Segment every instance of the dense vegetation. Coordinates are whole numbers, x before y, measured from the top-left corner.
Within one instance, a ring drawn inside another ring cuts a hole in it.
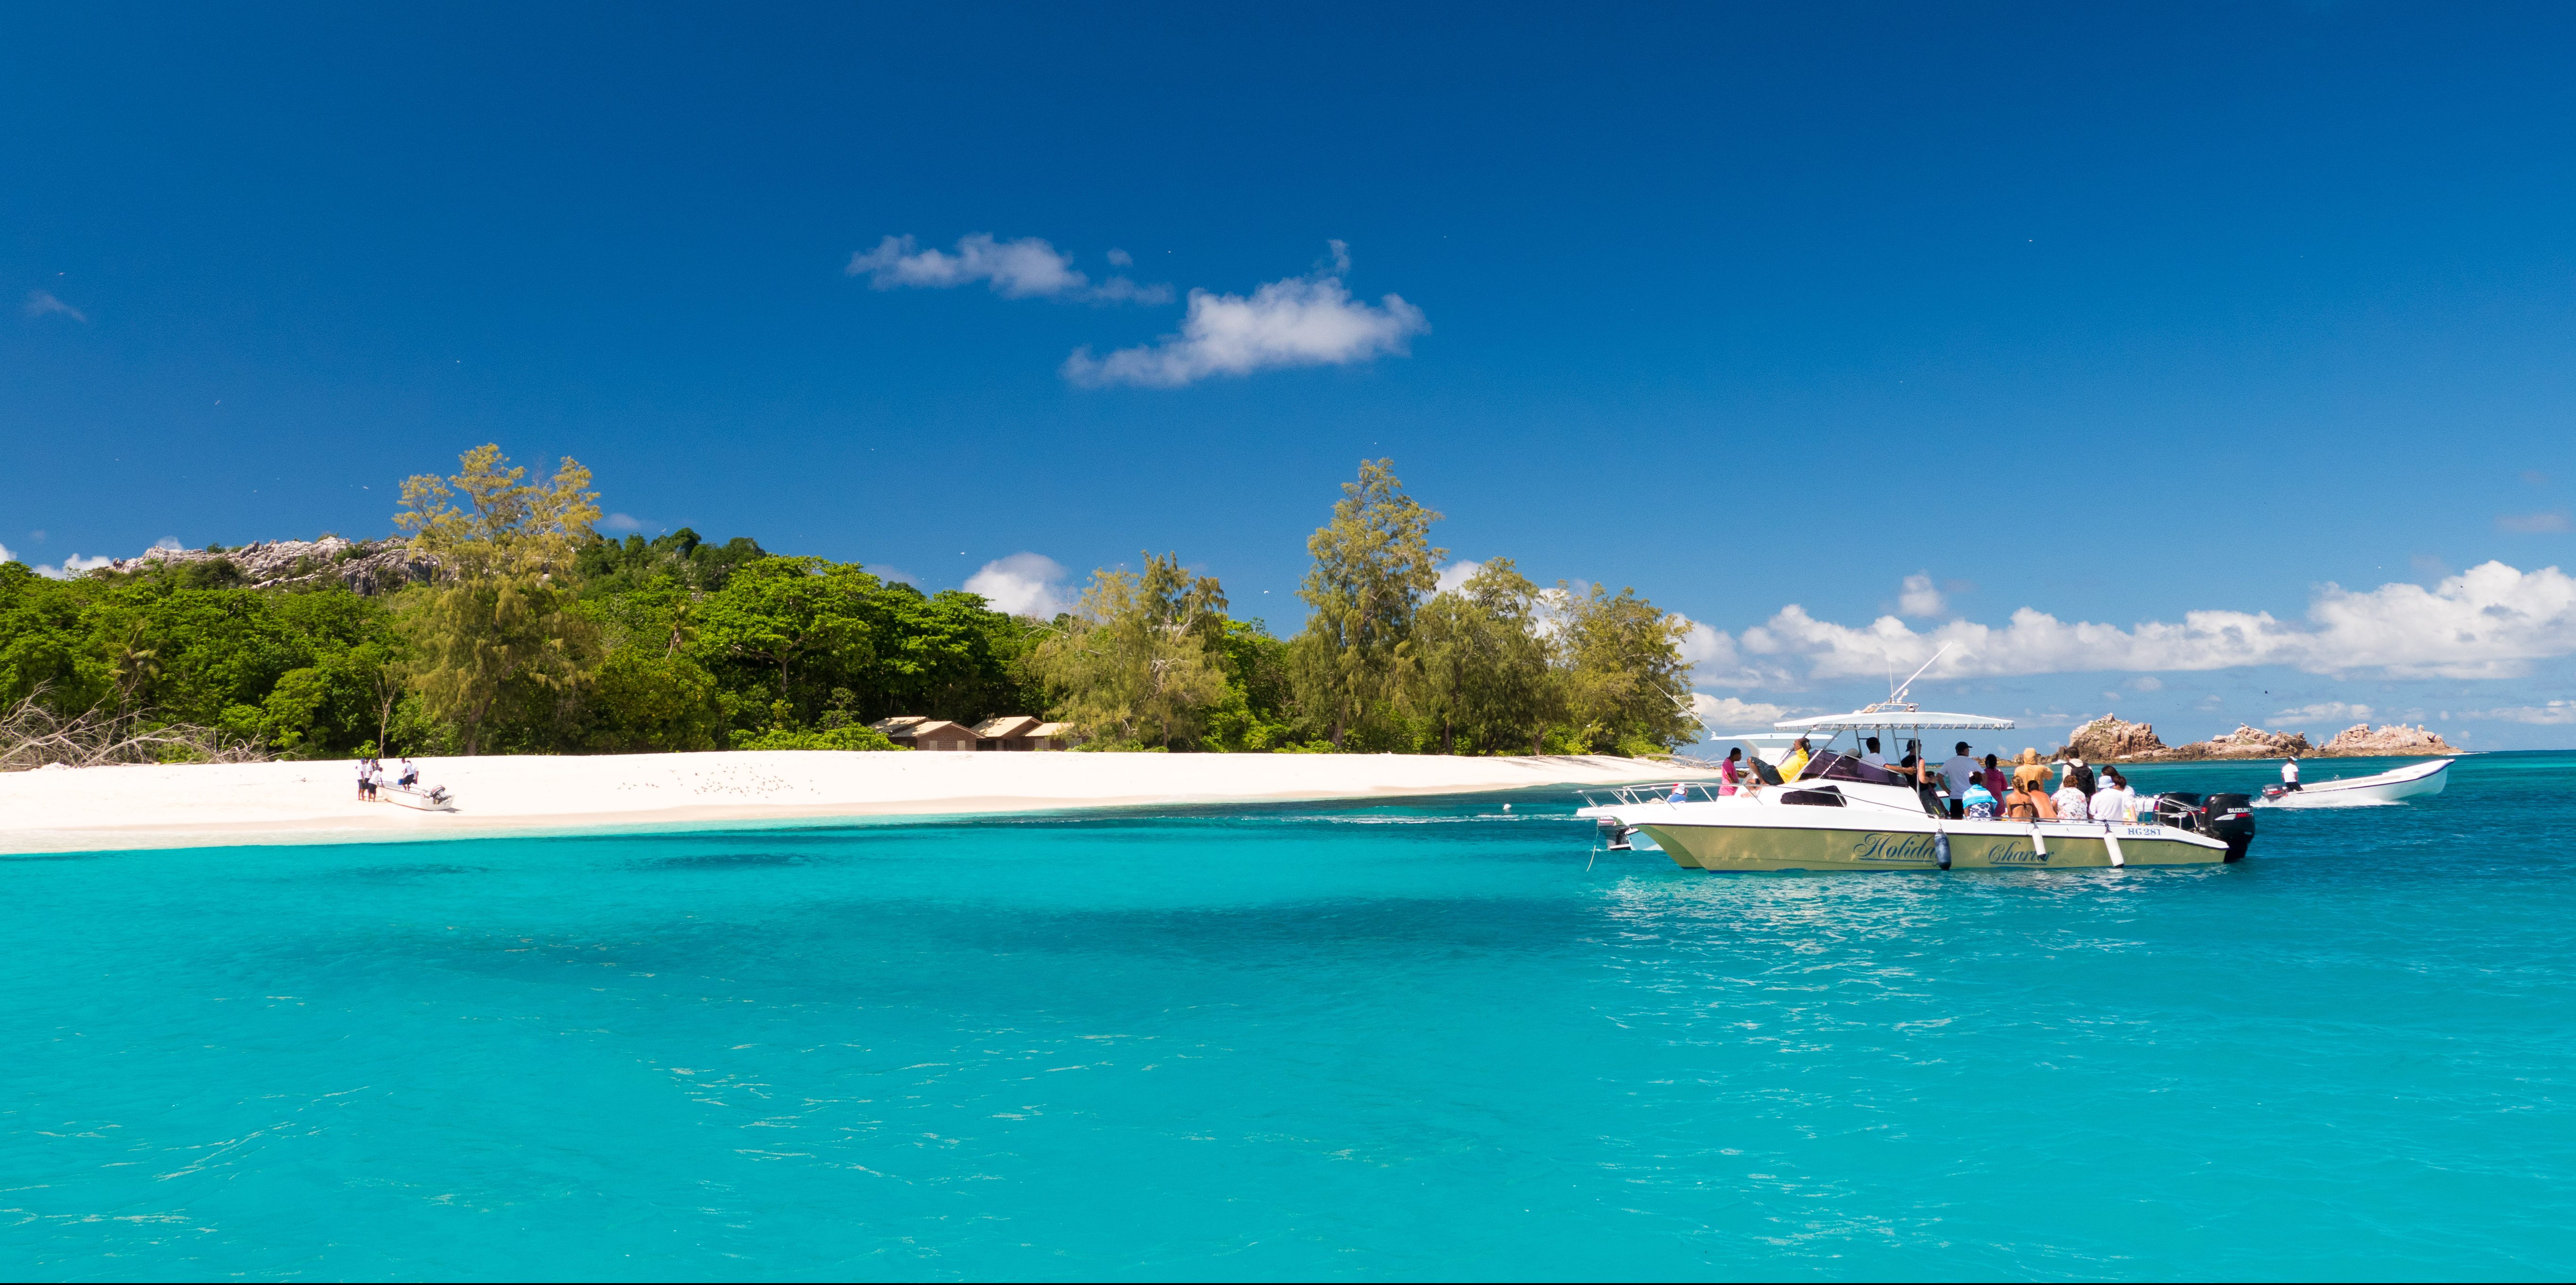
[[[456,476],[410,478],[394,523],[434,575],[390,593],[364,597],[329,577],[259,588],[225,560],[170,561],[55,580],[0,563],[0,702],[204,732],[198,743],[247,743],[290,758],[386,753],[573,753],[765,748],[891,748],[867,723],[900,712],[972,722],[999,713],[1042,713],[1074,723],[1093,748],[1230,751],[1654,753],[1694,738],[1676,622],[1630,591],[1537,587],[1502,558],[1443,593],[1428,530],[1439,516],[1404,494],[1387,461],[1369,462],[1310,542],[1306,627],[1284,640],[1259,621],[1233,618],[1218,580],[1186,572],[1177,555],[1146,555],[1142,572],[1096,571],[1076,608],[1049,622],[1003,614],[964,591],[927,594],[849,563],[773,554],[748,537],[711,544],[686,528],[655,539],[602,539],[589,474],[571,459],[535,483],[488,445],[462,456]]]

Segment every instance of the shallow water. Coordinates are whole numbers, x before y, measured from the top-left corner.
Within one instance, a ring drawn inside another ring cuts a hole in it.
[[[2222,869],[1708,876],[1642,852],[1587,862],[1588,831],[1559,792],[1381,807],[1270,807],[1131,816],[359,847],[236,848],[0,861],[12,905],[0,1103],[0,1266],[12,1277],[1877,1277],[2563,1277],[2576,1270],[2576,1123],[2567,1104],[2576,1051],[2572,754],[2467,758],[2444,796],[2396,808],[2264,813],[2251,860]],[[2147,789],[2259,786],[2268,765],[2187,765],[2136,772]]]

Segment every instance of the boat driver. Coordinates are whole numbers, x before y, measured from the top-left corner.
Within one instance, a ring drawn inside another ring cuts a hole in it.
[[[2286,792],[2297,792],[2303,790],[2299,779],[2300,759],[2298,752],[2294,748],[2281,767],[2282,789]]]

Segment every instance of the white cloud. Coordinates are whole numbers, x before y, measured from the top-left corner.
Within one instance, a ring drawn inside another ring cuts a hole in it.
[[[1133,257],[1123,249],[1113,248],[1108,251],[1105,256],[1112,265],[1124,267],[1133,265]]]
[[[1677,648],[1683,661],[1692,666],[1692,681],[1708,685],[1735,688],[1797,686],[1797,680],[1785,669],[1778,666],[1757,666],[1747,661],[1733,635],[1676,613],[1672,618],[1685,627]]]
[[[1350,266],[1345,245],[1334,240],[1332,265],[1309,275],[1262,284],[1249,297],[1192,289],[1181,331],[1154,344],[1120,350],[1098,360],[1084,347],[1067,358],[1060,371],[1067,380],[1087,386],[1121,384],[1176,388],[1214,375],[1241,375],[1265,368],[1350,364],[1408,351],[1407,340],[1430,329],[1424,313],[1395,294],[1384,295],[1377,307],[1352,298],[1339,277]]]
[[[1065,591],[1066,569],[1050,558],[1031,552],[1021,552],[987,563],[964,583],[965,590],[982,596],[996,610],[1010,614],[1049,619],[1073,606],[1073,598]]]
[[[2502,530],[2524,534],[2563,533],[2576,528],[2567,510],[2562,509],[2522,514],[2499,515],[2495,524]]]
[[[1734,697],[1717,697],[1704,693],[1692,692],[1692,712],[1705,729],[1712,731],[1737,730],[1767,730],[1771,724],[1786,716],[1788,708],[1775,704],[1747,702]]]
[[[883,290],[905,287],[947,288],[984,280],[997,293],[1013,298],[1038,297],[1111,302],[1165,303],[1173,297],[1168,285],[1142,286],[1120,275],[1095,285],[1045,239],[1032,237],[1005,242],[980,232],[959,239],[954,254],[935,249],[916,250],[913,236],[887,236],[875,249],[854,254],[845,271],[848,276],[870,275],[873,288]]]
[[[2503,721],[2537,725],[2555,725],[2576,724],[2576,703],[2558,698],[2541,705],[2465,711],[2460,715],[2464,720]],[[2446,710],[2442,716],[2446,721],[2450,716]]]
[[[85,324],[88,320],[84,312],[66,303],[48,291],[37,289],[29,292],[24,308],[26,316],[33,318],[55,313],[66,315]]]
[[[4,544],[0,544],[0,563],[15,561],[16,557]]]
[[[185,548],[175,536],[164,536],[154,542],[152,548],[168,551],[178,551]]]
[[[1454,592],[1482,569],[1482,564],[1476,561],[1461,559],[1439,569],[1434,589],[1435,593]]]
[[[2142,675],[2131,680],[2127,685],[2133,690],[2140,692],[2153,692],[2162,690],[2164,685],[2161,680],[2152,676]]]
[[[2428,588],[2403,581],[2360,592],[2327,584],[2315,594],[2304,626],[2261,613],[2221,610],[2187,611],[2180,623],[2146,622],[2127,628],[2088,622],[2068,623],[2029,607],[2016,611],[2004,628],[1957,620],[1919,632],[1891,614],[1858,628],[1817,619],[1793,603],[1736,640],[1741,652],[1782,662],[1804,661],[1810,678],[1868,677],[1922,665],[1945,643],[1955,644],[1926,674],[1933,678],[2105,671],[2174,672],[2279,664],[2321,674],[2373,669],[2392,677],[2500,678],[2520,676],[2532,661],[2576,653],[2576,582],[2554,566],[2528,573],[2492,560]]]
[[[2342,724],[2366,721],[2373,715],[2372,707],[2366,704],[2354,704],[2338,701],[2327,701],[2314,703],[2280,711],[2272,716],[2273,720],[2292,723],[2323,724],[2327,723]]]
[[[115,559],[106,556],[84,557],[75,553],[69,556],[60,565],[42,565],[32,568],[39,575],[55,579],[66,579],[113,563]]]
[[[597,524],[604,530],[621,532],[636,532],[642,529],[643,523],[631,516],[623,513],[611,513]]]
[[[1904,578],[1899,601],[1899,613],[1904,616],[1919,618],[1942,616],[1947,611],[1947,601],[1928,574],[1918,573]]]

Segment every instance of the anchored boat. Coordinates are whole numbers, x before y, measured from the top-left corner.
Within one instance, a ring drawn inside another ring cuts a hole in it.
[[[2249,795],[2154,795],[2140,821],[2026,821],[1950,819],[1937,787],[1918,787],[1910,778],[1835,748],[1841,737],[1955,730],[2010,730],[2011,720],[1927,711],[1893,699],[1847,714],[1775,723],[1777,732],[1827,737],[1795,781],[1741,788],[1731,795],[1688,785],[1617,790],[1611,803],[1588,802],[1576,815],[1593,820],[1616,848],[1641,831],[1683,868],[1729,871],[1917,870],[2148,866],[2214,864],[2242,859],[2255,833]]]

